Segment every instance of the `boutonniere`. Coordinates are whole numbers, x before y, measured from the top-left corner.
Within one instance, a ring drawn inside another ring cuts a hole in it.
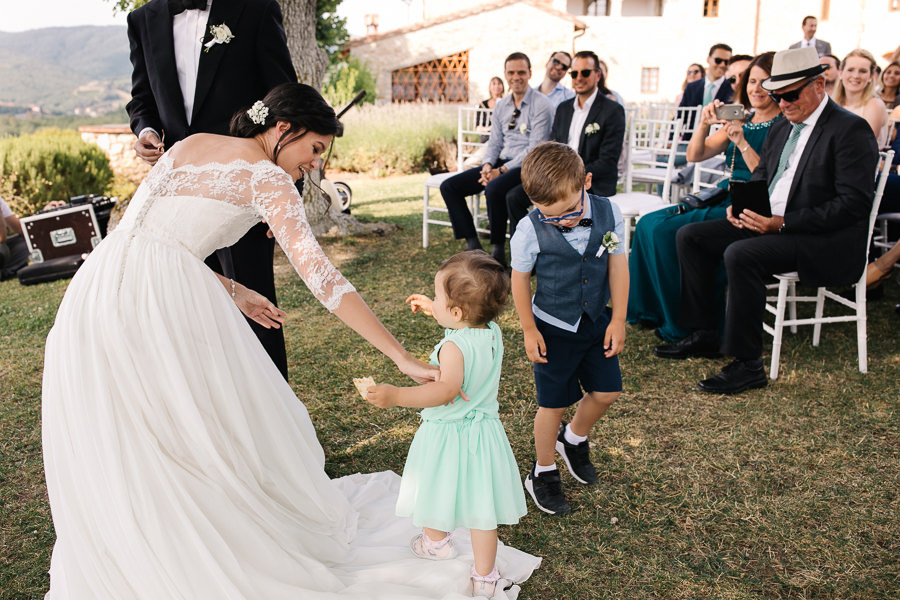
[[[594,122],[586,126],[584,132],[585,130],[585,135],[589,136],[599,131],[600,127],[598,123]]]
[[[618,237],[614,231],[607,231],[603,236],[602,240],[601,245],[610,252],[616,251],[620,243]]]
[[[211,25],[209,28],[212,39],[204,45],[204,52],[208,52],[212,46],[219,44],[228,44],[235,38],[230,29],[226,24],[223,23],[219,25]]]
[[[526,134],[527,128],[527,124],[525,123],[521,123],[518,128],[521,134],[524,135]]]

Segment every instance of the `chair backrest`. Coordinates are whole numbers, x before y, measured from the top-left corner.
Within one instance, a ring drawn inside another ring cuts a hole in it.
[[[690,163],[693,167],[692,189],[692,193],[696,193],[702,189],[716,186],[718,181],[728,173],[724,154],[720,154],[711,158],[698,163]]]
[[[879,161],[876,170],[876,187],[873,204],[871,209],[868,227],[868,235],[866,249],[867,253],[872,241],[873,232],[886,182],[890,173],[890,169],[894,154],[893,150],[884,151],[879,153]]]
[[[457,168],[461,171],[466,160],[475,155],[485,146],[489,137],[492,110],[479,107],[464,106],[459,108],[458,113],[457,152]]]
[[[681,137],[683,138],[687,135],[692,135],[694,131],[699,123],[699,114],[703,107],[698,105],[699,106],[683,107],[678,107],[676,113],[675,118],[680,120],[682,122]]]
[[[632,175],[635,167],[660,168],[664,166],[666,170],[662,198],[668,199],[677,146],[682,124],[679,120],[634,119],[629,134],[629,151],[628,162],[626,166],[625,191],[631,193],[633,182]]]

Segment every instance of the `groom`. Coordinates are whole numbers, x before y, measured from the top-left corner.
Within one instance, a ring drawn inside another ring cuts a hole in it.
[[[133,65],[131,101],[127,105],[132,130],[138,137],[134,147],[138,156],[151,165],[155,164],[164,150],[193,133],[228,134],[231,118],[237,110],[248,107],[278,84],[297,81],[287,45],[280,7],[276,0],[152,0],[129,14],[127,19],[131,61]],[[273,267],[274,240],[267,238],[267,225],[260,223],[228,250],[206,260],[215,270],[276,302]],[[280,371],[287,379],[287,363],[283,332],[279,329],[266,329],[248,319],[249,324]]]

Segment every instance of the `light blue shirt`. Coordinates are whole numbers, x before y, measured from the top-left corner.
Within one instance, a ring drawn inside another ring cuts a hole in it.
[[[561,102],[575,97],[575,92],[558,82],[550,94],[544,96],[549,99],[552,104],[554,111]],[[540,92],[540,86],[536,86],[534,90]]]
[[[512,93],[497,101],[492,116],[490,137],[486,147],[483,162],[496,166],[498,159],[503,159],[508,169],[520,167],[529,150],[540,143],[549,139],[554,113],[553,105],[546,97],[528,87],[519,108],[520,113],[515,121],[515,125],[511,130],[509,127],[516,109]]]
[[[511,257],[511,268],[522,273],[532,273],[540,248],[531,218],[525,217],[518,222],[515,233],[510,241]],[[588,245],[592,228],[575,226],[571,231],[562,233],[563,237],[579,254],[583,255]],[[624,242],[625,224],[620,210],[615,202],[610,201],[615,225],[615,233],[620,242],[618,248],[610,252],[611,256],[625,253]],[[534,316],[551,325],[567,331],[576,332],[580,323],[580,319],[573,325],[564,322],[546,313],[536,306],[532,300],[532,308]],[[591,218],[591,204],[585,195],[584,212],[581,218]]]

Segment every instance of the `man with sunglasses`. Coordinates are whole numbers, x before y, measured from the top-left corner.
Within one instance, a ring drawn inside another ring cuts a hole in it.
[[[725,43],[717,43],[710,48],[707,60],[708,65],[705,78],[692,82],[686,86],[680,105],[685,107],[698,106],[704,106],[717,99],[724,103],[729,102],[733,95],[733,87],[724,79],[732,54],[732,48]]]
[[[466,240],[466,250],[482,249],[472,215],[465,200],[468,196],[484,192],[488,213],[493,257],[505,266],[507,257],[505,253],[507,213],[506,196],[509,190],[520,184],[520,167],[529,150],[539,143],[548,139],[553,119],[553,106],[547,98],[529,86],[532,73],[530,61],[525,53],[515,52],[506,57],[503,70],[511,93],[497,101],[492,115],[490,137],[485,150],[482,166],[467,170],[445,180],[440,187],[441,194],[447,207],[455,238]]]
[[[601,75],[599,57],[592,51],[579,51],[574,55],[570,76],[576,97],[561,103],[557,108],[549,140],[566,144],[578,153],[584,163],[586,171],[592,175],[592,182],[587,191],[597,196],[610,197],[615,194],[618,176],[617,165],[622,149],[625,130],[625,115],[623,107],[600,91]],[[507,193],[507,205],[512,236],[519,221],[526,216],[532,203],[520,184]]]
[[[564,51],[557,51],[552,54],[546,65],[545,77],[542,82],[536,89],[550,100],[554,109],[562,102],[574,97],[575,92],[561,84],[561,81],[567,73],[571,65],[572,60],[570,55]]]
[[[859,278],[866,263],[868,219],[873,200],[878,149],[867,121],[841,108],[825,94],[824,66],[820,64],[814,47],[780,51],[775,56],[770,77],[761,83],[786,118],[773,125],[750,181],[766,182],[771,218],[746,209],[736,216],[729,206],[726,219],[686,225],[676,235],[681,274],[681,324],[694,332],[676,343],[656,347],[654,353],[662,358],[715,357],[724,354],[736,358],[717,375],[698,384],[701,390],[713,393],[733,393],[766,386],[767,380],[761,360],[766,287],[773,274],[797,271],[804,286],[839,286],[852,284]],[[724,339],[719,343],[712,286],[723,257],[728,281]]]

